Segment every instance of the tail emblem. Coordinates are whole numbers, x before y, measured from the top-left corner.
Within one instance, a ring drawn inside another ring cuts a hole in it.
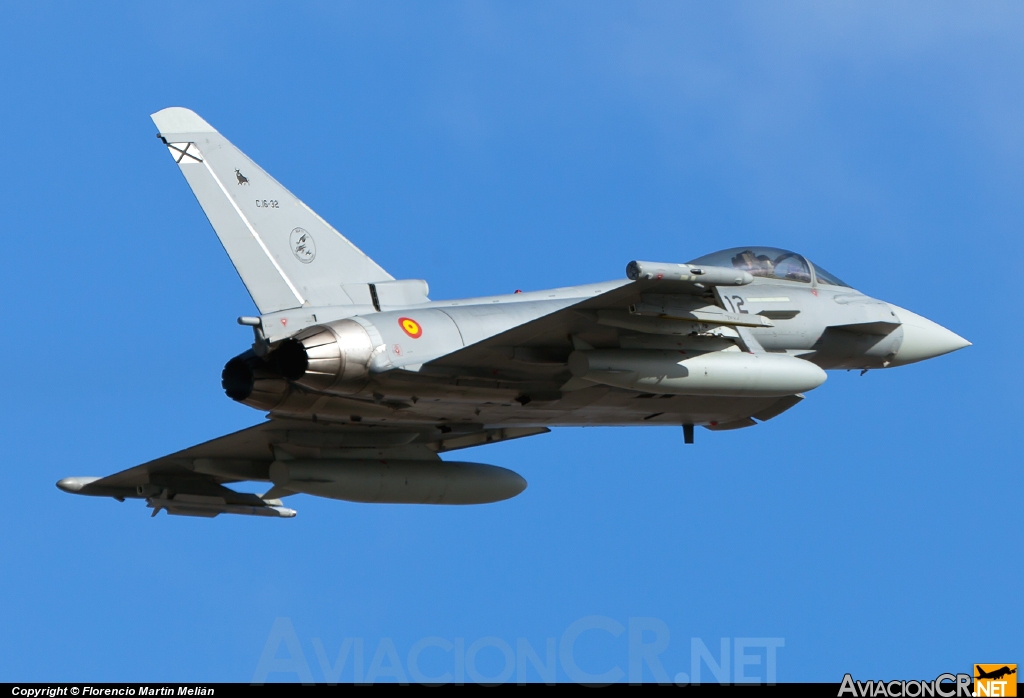
[[[290,238],[290,243],[293,254],[301,263],[308,264],[314,260],[316,253],[316,248],[312,237],[304,228],[296,228],[291,231]]]
[[[236,177],[239,185],[244,185],[242,184],[249,185],[249,180],[241,173],[239,169],[235,169]]]
[[[190,142],[172,143],[165,142],[171,154],[177,164],[194,164],[203,162],[201,154],[195,144]]]

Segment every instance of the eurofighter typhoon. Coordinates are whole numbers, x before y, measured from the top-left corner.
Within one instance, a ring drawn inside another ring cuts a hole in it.
[[[228,397],[268,414],[264,423],[105,477],[68,477],[56,485],[75,494],[144,499],[154,513],[210,517],[225,513],[277,517],[295,516],[280,500],[296,492],[361,503],[480,504],[512,498],[524,490],[527,482],[512,470],[440,457],[460,449],[545,433],[555,426],[632,425],[681,427],[685,443],[693,443],[695,426],[718,431],[752,427],[791,408],[826,380],[826,370],[889,368],[926,360],[970,345],[962,337],[910,311],[864,295],[798,253],[769,247],[740,247],[702,256],[687,263],[630,261],[624,279],[588,285],[457,300],[430,300],[424,279],[394,279],[191,110],[173,107],[152,115],[164,146],[192,189],[261,315],[237,319],[255,333],[252,348],[227,361],[221,379]],[[226,485],[244,480],[269,483],[263,496],[237,492]]]

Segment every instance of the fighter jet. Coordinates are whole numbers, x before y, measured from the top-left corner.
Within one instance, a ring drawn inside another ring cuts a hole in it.
[[[478,504],[508,500],[526,489],[525,479],[502,467],[440,458],[442,453],[541,434],[557,426],[633,425],[681,427],[685,443],[693,443],[695,426],[717,431],[753,427],[790,409],[826,380],[826,370],[891,368],[929,359],[970,345],[964,338],[912,312],[865,295],[798,253],[770,247],[736,247],[685,262],[630,261],[622,279],[586,285],[455,300],[430,300],[424,279],[395,279],[192,111],[172,106],[152,115],[162,141],[187,181],[260,313],[237,319],[255,334],[250,348],[226,362],[221,383],[229,398],[268,414],[261,424],[105,477],[69,477],[56,484],[66,493],[144,499],[154,513],[210,517],[225,513],[275,517],[296,515],[280,499],[298,493],[366,503]],[[265,495],[241,493],[226,485],[243,481],[268,482]]]

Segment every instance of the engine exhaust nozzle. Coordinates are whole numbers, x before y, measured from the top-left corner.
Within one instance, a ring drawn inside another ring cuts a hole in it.
[[[370,372],[369,365],[373,355],[373,343],[366,329],[355,321],[346,319],[328,324],[310,327],[284,342],[268,357],[282,376],[314,391],[353,394],[366,385]]]

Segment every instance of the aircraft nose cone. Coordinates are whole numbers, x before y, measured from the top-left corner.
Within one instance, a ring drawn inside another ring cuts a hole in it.
[[[896,306],[890,306],[902,324],[903,339],[899,349],[891,362],[890,366],[899,366],[921,361],[943,355],[971,345],[970,342],[942,326],[916,314]]]

